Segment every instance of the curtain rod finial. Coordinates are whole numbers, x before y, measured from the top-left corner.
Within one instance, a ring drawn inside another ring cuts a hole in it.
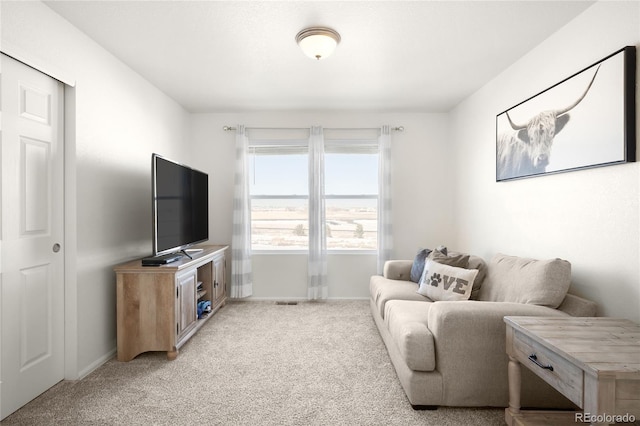
[[[404,127],[402,126],[397,126],[399,127],[394,127],[393,130],[397,131],[402,132],[404,131]]]
[[[237,129],[235,127],[227,126],[223,126],[223,131],[232,131]]]

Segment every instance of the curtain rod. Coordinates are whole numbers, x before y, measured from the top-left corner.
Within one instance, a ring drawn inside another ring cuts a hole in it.
[[[279,128],[257,127],[255,128],[251,127],[247,127],[246,130],[309,130],[309,127],[293,128]],[[379,130],[379,128],[324,128],[324,130]],[[396,127],[392,127],[391,130],[401,132],[405,131],[403,126],[398,126]],[[223,131],[232,131],[236,130],[236,127],[228,126],[223,126]]]

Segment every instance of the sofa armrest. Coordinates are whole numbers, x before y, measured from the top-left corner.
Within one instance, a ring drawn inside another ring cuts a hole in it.
[[[568,316],[564,312],[544,306],[529,304],[502,302],[476,301],[471,300],[467,301],[438,301],[431,306],[428,318],[428,324],[433,333],[445,336],[452,331],[459,336],[463,334],[469,337],[477,336],[478,332],[499,329],[505,332],[506,326],[503,320],[504,316]]]
[[[458,348],[467,347],[473,342],[481,343],[495,337],[505,341],[506,325],[502,319],[506,316],[567,316],[567,314],[559,310],[543,306],[528,304],[501,302],[475,301],[439,301],[432,304],[428,316],[428,326],[436,340],[444,339],[441,344],[458,346]],[[500,350],[505,351],[504,345]]]
[[[565,298],[561,304],[557,309],[562,311],[572,316],[577,317],[589,317],[596,316],[597,304],[594,302],[568,293]]]
[[[466,383],[470,380],[478,380],[489,384],[495,381],[506,381],[507,364],[508,360],[506,353],[506,326],[503,316],[568,316],[564,312],[551,308],[537,305],[502,302],[472,301],[441,301],[431,304],[428,316],[428,327],[433,336],[436,349],[436,368],[448,383]],[[501,389],[496,382],[496,389]],[[463,388],[458,391],[464,392]]]
[[[411,269],[413,264],[413,260],[391,260],[385,262],[383,272],[383,276],[388,279],[409,281],[410,279]]]

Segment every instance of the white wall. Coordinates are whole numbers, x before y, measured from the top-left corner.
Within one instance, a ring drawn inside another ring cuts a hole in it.
[[[66,92],[75,102],[75,117],[67,117],[67,137],[72,137],[66,147],[67,168],[72,170],[66,177],[68,205],[76,208],[66,213],[76,221],[67,223],[71,238],[66,243],[66,252],[71,270],[66,279],[66,300],[76,305],[65,309],[78,312],[76,317],[67,317],[67,340],[73,343],[67,354],[67,378],[85,374],[105,360],[115,350],[116,330],[115,276],[111,267],[126,260],[151,253],[151,153],[155,151],[188,163],[193,151],[189,145],[189,113],[40,2],[2,2],[2,49],[17,53],[30,63],[42,65],[54,74],[58,71],[76,81],[75,88]]]
[[[211,211],[211,241],[230,244],[231,236],[234,166],[235,157],[233,132],[223,132],[222,126],[241,124],[251,127],[307,127],[320,124],[325,127],[378,127],[384,124],[405,127],[405,131],[392,133],[393,215],[395,258],[413,258],[418,248],[447,244],[452,233],[452,219],[451,210],[453,201],[451,189],[445,182],[449,178],[450,158],[447,130],[447,117],[443,114],[399,114],[339,112],[256,112],[240,114],[227,113],[193,114],[192,131],[197,157],[193,159],[196,167],[210,173]],[[253,255],[254,282],[254,298],[306,298],[307,255],[267,255]],[[367,298],[369,277],[376,272],[376,260],[374,255],[329,255],[329,298]]]
[[[627,45],[640,46],[640,2],[600,2],[593,6],[526,55],[457,107],[450,114],[450,130],[456,168],[456,193],[455,218],[458,246],[489,259],[497,252],[539,258],[561,257],[572,262],[573,280],[571,292],[590,298],[599,304],[598,314],[640,320],[640,164],[636,163],[599,168],[508,182],[495,183],[495,115],[500,113]]]

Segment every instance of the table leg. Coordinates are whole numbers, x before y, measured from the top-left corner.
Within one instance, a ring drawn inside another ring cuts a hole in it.
[[[167,359],[171,361],[175,360],[177,358],[178,354],[178,348],[177,350],[174,346],[173,350],[169,351],[167,351]]]
[[[603,375],[603,377],[597,378],[589,374],[584,374],[584,413],[589,413],[592,419],[598,419],[598,415],[610,415],[617,414],[615,408],[616,382],[614,377],[607,377]],[[611,423],[605,422],[599,423],[591,421],[590,425],[607,425]]]
[[[509,356],[508,371],[509,397],[509,406],[505,411],[505,420],[508,426],[512,426],[514,423],[513,419],[520,413],[521,403],[520,396],[521,398],[521,366],[518,360],[514,357]]]

